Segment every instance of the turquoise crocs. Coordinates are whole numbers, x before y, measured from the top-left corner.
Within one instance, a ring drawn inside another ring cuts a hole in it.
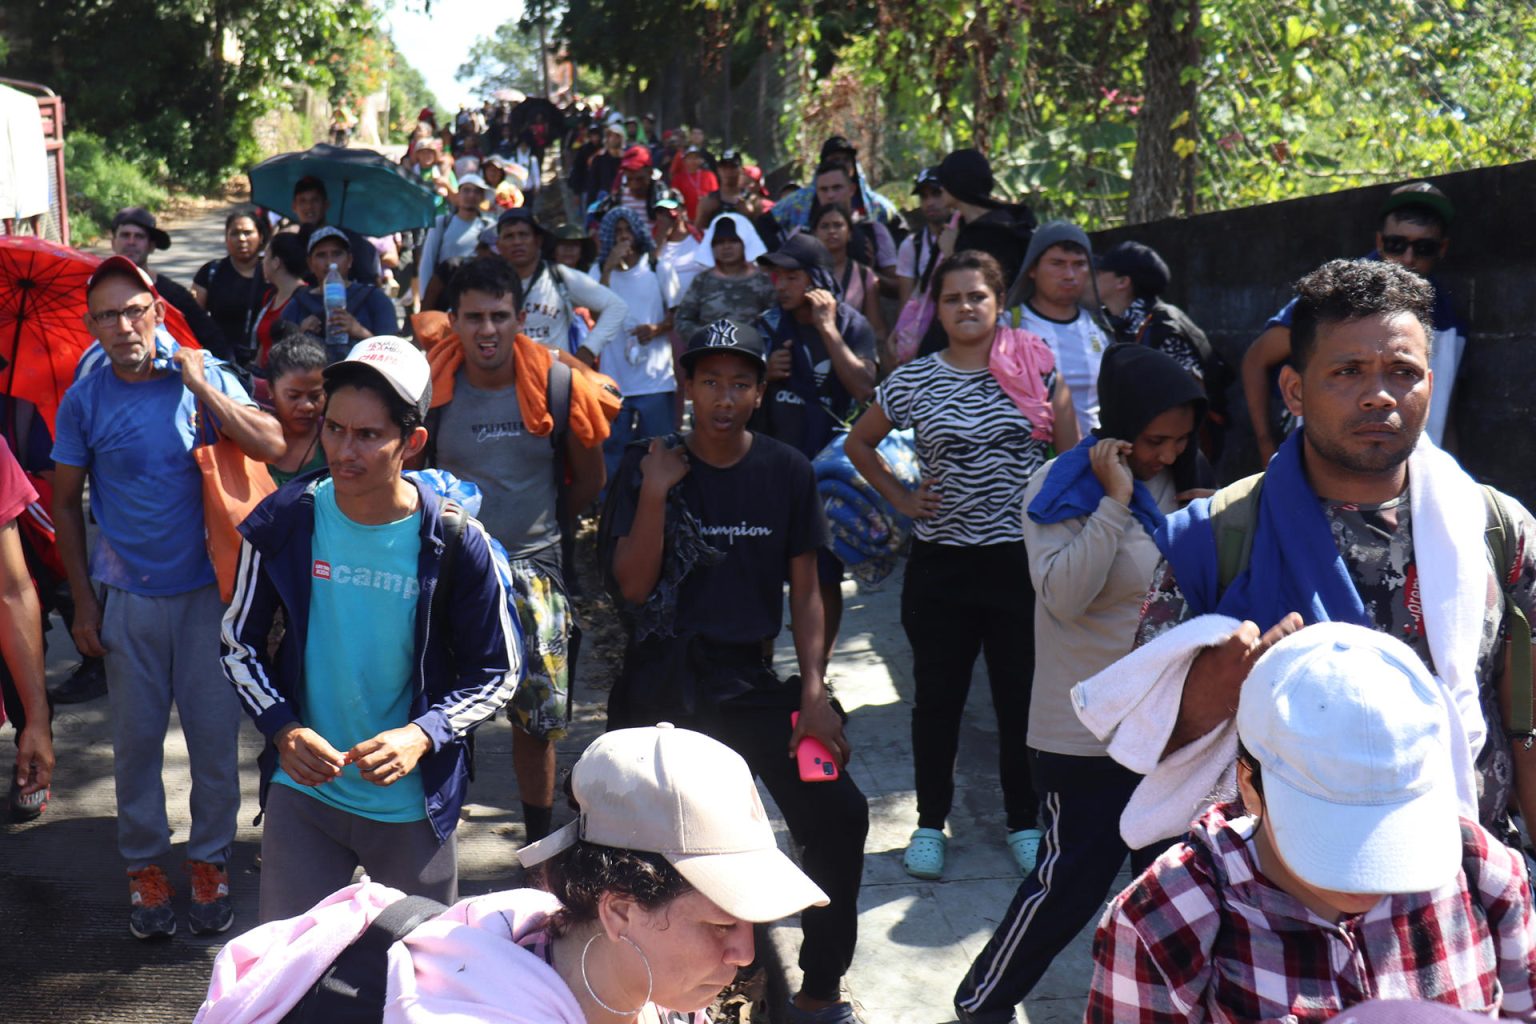
[[[941,830],[929,828],[919,828],[913,832],[903,858],[904,869],[911,876],[922,879],[935,880],[942,877],[946,857],[947,838]]]
[[[1043,833],[1040,829],[1031,828],[1008,833],[1007,843],[1022,874],[1027,876],[1035,869],[1040,842],[1043,838]]]

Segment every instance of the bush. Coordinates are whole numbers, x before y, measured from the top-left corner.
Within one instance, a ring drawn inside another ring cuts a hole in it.
[[[130,160],[110,150],[100,137],[84,131],[67,134],[65,144],[65,170],[72,235],[78,245],[108,233],[114,213],[124,206],[144,206],[154,210],[167,200],[167,192]]]

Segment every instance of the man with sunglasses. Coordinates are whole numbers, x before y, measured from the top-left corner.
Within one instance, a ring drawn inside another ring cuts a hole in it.
[[[167,306],[143,268],[119,254],[103,261],[87,282],[85,326],[99,341],[107,361],[81,377],[67,390],[57,415],[53,512],[58,544],[74,603],[73,640],[85,657],[104,657],[110,703],[118,846],[130,881],[130,932],[139,939],[166,938],[176,933],[170,885],[160,864],[172,853],[163,772],[165,738],[173,702],[178,711],[190,775],[190,826],[184,838],[193,893],[188,919],[194,934],[220,934],[232,924],[227,868],[240,800],[237,756],[241,712],[234,691],[221,680],[219,640],[223,608],[205,541],[202,475],[192,450],[222,435],[249,457],[267,463],[282,457],[285,446],[278,421],[256,407],[237,379],[201,349],[180,348],[161,328]],[[83,496],[87,476],[98,533],[88,561]]]
[[[1395,263],[1428,280],[1435,291],[1430,367],[1436,384],[1425,430],[1436,444],[1449,449],[1455,446],[1448,416],[1456,378],[1467,339],[1467,328],[1456,311],[1444,283],[1433,273],[1448,251],[1454,208],[1443,192],[1426,180],[1394,187],[1381,207],[1374,250],[1364,258]],[[1281,405],[1277,424],[1271,417],[1276,375],[1289,358],[1292,313],[1296,302],[1294,298],[1270,318],[1243,358],[1242,381],[1262,464],[1266,464],[1295,424]]]

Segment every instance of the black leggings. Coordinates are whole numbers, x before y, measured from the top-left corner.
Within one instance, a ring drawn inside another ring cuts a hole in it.
[[[1008,832],[1036,827],[1039,803],[1031,785],[1026,739],[1034,663],[1034,593],[1028,571],[1028,556],[1023,542],[965,547],[914,541],[902,591],[901,618],[912,650],[915,685],[912,734],[919,827],[942,829],[953,806],[955,766],[963,713],[978,653],[985,657],[998,728],[998,760]]]

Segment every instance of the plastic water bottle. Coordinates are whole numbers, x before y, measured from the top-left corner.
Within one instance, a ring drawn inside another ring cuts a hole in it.
[[[333,312],[346,310],[346,288],[345,283],[338,270],[336,264],[331,263],[323,283],[323,303],[326,321],[325,332],[325,339],[328,361],[335,362],[344,358],[350,346],[350,337],[344,328],[333,326],[332,316]]]

